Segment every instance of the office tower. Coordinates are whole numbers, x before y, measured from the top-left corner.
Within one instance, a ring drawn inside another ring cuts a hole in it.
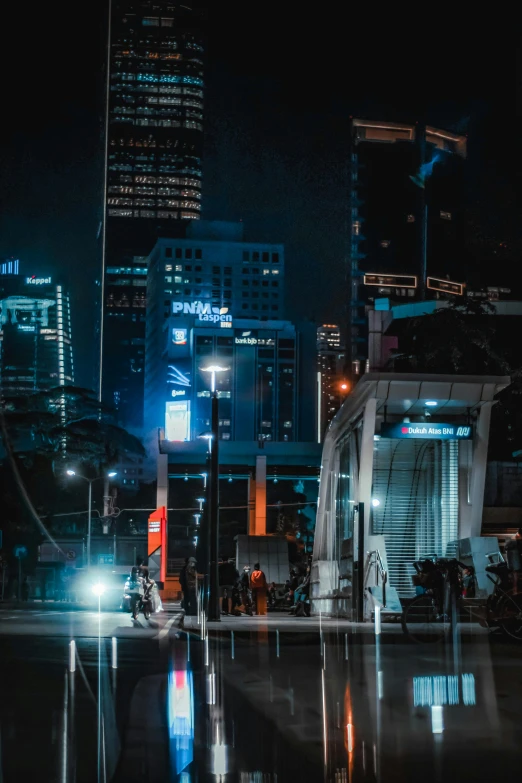
[[[314,350],[315,330],[312,324],[297,326],[283,319],[284,248],[280,245],[259,244],[243,241],[242,224],[201,223],[190,226],[193,236],[185,240],[159,239],[149,259],[146,360],[145,373],[145,412],[146,430],[166,426],[166,438],[173,440],[193,440],[210,425],[210,377],[204,368],[211,363],[218,363],[225,369],[216,380],[220,403],[221,439],[254,442],[258,440],[279,441],[315,440]]]
[[[318,436],[322,436],[341,405],[349,389],[349,385],[343,376],[345,356],[344,347],[341,341],[341,333],[339,325],[325,324],[317,328],[317,365],[319,397],[318,404],[320,415],[318,422]]]
[[[368,356],[368,331],[365,307],[380,296],[407,301],[420,298],[463,294],[466,272],[463,249],[465,228],[463,191],[467,140],[465,136],[426,126],[352,119],[350,172],[349,317],[346,345],[348,367],[353,378],[366,370]]]
[[[160,233],[183,233],[182,223],[200,217],[203,101],[203,46],[201,16],[188,0],[113,0],[109,32],[106,125],[105,205],[103,230],[102,331],[101,337],[100,388],[104,401],[116,407],[121,423],[138,431],[142,424],[146,286],[146,258]]]
[[[69,294],[64,286],[48,277],[34,275],[26,276],[0,272],[0,319],[1,323],[0,364],[0,386],[4,395],[26,394],[59,386],[72,385],[74,381],[74,371],[71,332],[71,315]]]
[[[244,224],[215,221],[199,221],[186,224],[185,238],[165,237],[159,239],[151,253],[149,261],[156,269],[155,274],[160,282],[159,271],[164,270],[163,287],[166,295],[182,302],[201,302],[222,308],[227,306],[236,317],[284,319],[284,247],[280,244],[256,243],[244,241]]]

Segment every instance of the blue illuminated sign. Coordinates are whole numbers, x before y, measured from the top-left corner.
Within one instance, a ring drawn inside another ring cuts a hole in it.
[[[470,425],[444,423],[436,422],[416,423],[399,422],[395,423],[382,423],[381,428],[380,437],[399,439],[426,439],[449,440],[460,440],[472,438],[472,429]]]

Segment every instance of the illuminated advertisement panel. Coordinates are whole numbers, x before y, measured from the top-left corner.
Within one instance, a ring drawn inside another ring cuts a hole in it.
[[[427,279],[427,287],[430,289],[456,295],[463,295],[464,293],[465,284],[437,278],[429,277]]]
[[[177,441],[181,442],[190,440],[190,425],[191,421],[190,400],[181,400],[179,401],[166,403],[165,428],[165,436],[167,441]]]
[[[413,275],[399,275],[391,274],[369,273],[364,275],[364,285],[372,286],[387,287],[416,288],[417,286],[417,277]]]

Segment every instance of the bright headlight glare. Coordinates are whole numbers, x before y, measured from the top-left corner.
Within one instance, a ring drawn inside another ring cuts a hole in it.
[[[106,589],[104,585],[100,583],[95,584],[91,587],[92,591],[96,596],[102,596]]]

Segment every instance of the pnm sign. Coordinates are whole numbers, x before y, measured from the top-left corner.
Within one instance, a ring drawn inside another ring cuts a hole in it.
[[[213,306],[210,303],[196,302],[172,302],[172,312],[174,316],[182,313],[188,315],[197,315],[200,321],[215,323],[232,323],[232,315],[228,314],[228,308]]]
[[[412,423],[400,422],[398,423],[383,423],[381,426],[381,437],[399,439],[427,439],[452,440],[471,439],[472,435],[472,429],[470,425],[439,423]]]

